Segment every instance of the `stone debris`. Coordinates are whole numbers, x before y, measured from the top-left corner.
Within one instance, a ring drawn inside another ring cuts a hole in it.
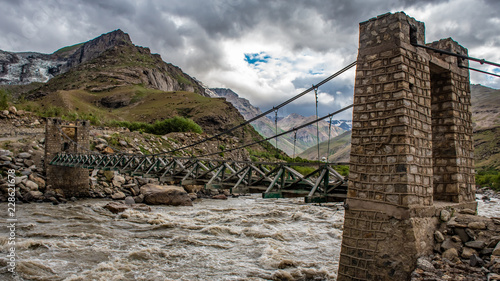
[[[411,276],[411,281],[469,280],[499,280],[500,272],[500,226],[494,222],[495,218],[487,218],[471,214],[471,212],[454,212],[454,210],[448,210],[447,212],[441,212],[440,218],[441,222],[438,229],[433,236],[435,245],[433,255],[418,258],[417,265]],[[493,191],[489,198],[498,196]],[[451,214],[449,218],[445,215],[447,213]],[[442,219],[444,214],[446,219]]]

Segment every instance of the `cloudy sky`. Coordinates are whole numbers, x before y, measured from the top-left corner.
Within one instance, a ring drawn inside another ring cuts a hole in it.
[[[175,64],[210,87],[229,87],[264,111],[319,82],[355,60],[357,55],[358,29],[359,23],[383,13],[402,11],[426,24],[426,41],[430,42],[444,38],[451,37],[470,50],[468,55],[500,63],[500,0],[494,0],[331,0],[150,0],[146,1],[126,0],[32,0],[0,0],[2,15],[0,19],[0,49],[8,51],[32,51],[51,53],[62,47],[86,41],[116,29],[121,29],[128,34],[136,45],[147,46],[155,53],[159,53],[165,61]],[[354,72],[353,69],[319,88],[319,116],[327,114],[352,103]],[[278,113],[284,115],[295,112],[305,115],[314,115],[314,96],[306,95]],[[471,82],[500,89],[500,78],[475,73],[471,73]],[[471,66],[500,74],[500,69],[475,64]],[[344,114],[344,118],[350,119],[349,114]]]

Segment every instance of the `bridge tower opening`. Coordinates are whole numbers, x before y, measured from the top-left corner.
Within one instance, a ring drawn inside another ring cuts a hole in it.
[[[460,209],[465,208],[476,209],[473,162],[472,129],[468,70],[459,67],[457,57],[438,54],[416,46],[425,42],[425,25],[401,12],[399,13],[381,15],[360,24],[359,45],[355,84],[349,184],[338,276],[338,280],[408,280],[419,256],[431,253],[434,245],[433,235],[439,223],[439,212],[448,208]],[[467,50],[449,38],[428,44],[430,46],[466,55]]]
[[[55,166],[49,164],[50,160],[59,152],[76,153],[85,153],[89,148],[89,127],[90,125],[88,121],[77,121],[71,122],[63,121],[58,118],[47,118],[46,124],[45,143],[45,165],[47,181],[47,185],[51,185],[53,189],[61,189],[64,193],[66,197],[88,197],[90,182],[88,169],[71,167]]]

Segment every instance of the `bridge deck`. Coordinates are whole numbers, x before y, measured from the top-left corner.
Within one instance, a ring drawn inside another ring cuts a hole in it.
[[[190,184],[204,185],[208,189],[229,189],[231,193],[262,192],[264,198],[305,197],[305,202],[318,202],[341,201],[345,199],[347,191],[346,179],[332,168],[338,164],[328,163],[309,163],[257,162],[205,159],[178,157],[123,154],[93,154],[59,153],[50,161],[50,165],[117,171],[134,176],[151,177],[157,177],[160,181],[185,185]],[[308,167],[309,173],[304,175],[297,171],[297,167]]]

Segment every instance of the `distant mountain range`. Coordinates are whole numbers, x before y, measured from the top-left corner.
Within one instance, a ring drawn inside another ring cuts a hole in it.
[[[38,112],[41,116],[73,116],[104,122],[113,120],[151,122],[177,116],[190,118],[202,127],[205,132],[215,134],[244,122],[243,117],[230,103],[222,99],[212,98],[201,84],[178,67],[163,61],[159,54],[151,54],[150,49],[134,45],[128,35],[119,29],[86,42],[62,48],[51,54],[30,53],[19,53],[0,51],[0,88],[6,89],[16,98],[28,101],[17,105],[22,109]],[[234,132],[235,136],[244,137],[248,141],[262,137],[249,125],[244,131]]]
[[[277,129],[274,118],[266,116],[251,123],[256,130],[264,137],[270,137],[311,121],[317,118],[314,116],[305,117],[295,113],[293,113],[285,117],[278,118],[277,123]],[[311,125],[297,131],[296,138],[293,132],[278,138],[277,147],[291,156],[299,154],[305,150],[317,144],[317,133],[316,125]],[[211,88],[210,91],[214,93],[217,97],[221,97],[232,103],[236,107],[247,121],[257,116],[262,114],[261,110],[253,105],[246,99],[242,98],[231,89],[219,88]],[[351,130],[350,121],[342,120],[334,120],[330,129],[330,138],[335,137],[347,130]],[[319,121],[319,141],[320,143],[329,139],[329,126],[327,121]],[[270,140],[271,144],[276,145],[276,140]]]

